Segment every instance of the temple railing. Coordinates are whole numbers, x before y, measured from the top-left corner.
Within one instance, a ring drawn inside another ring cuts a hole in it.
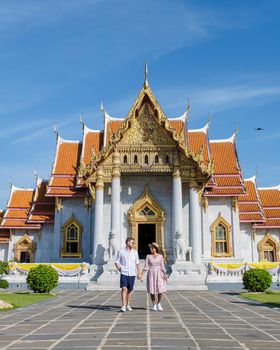
[[[87,263],[40,263],[23,263],[11,262],[9,265],[9,275],[12,276],[27,276],[30,269],[36,267],[40,265],[48,265],[50,266],[58,272],[59,277],[80,277],[88,275],[90,271],[90,265]]]
[[[232,263],[217,263],[211,262],[207,264],[207,281],[223,281],[227,282],[232,281],[236,281],[241,282],[243,276],[246,271],[250,269],[257,268],[263,269],[269,272],[272,276],[273,282],[279,282],[280,276],[280,262],[262,262]]]

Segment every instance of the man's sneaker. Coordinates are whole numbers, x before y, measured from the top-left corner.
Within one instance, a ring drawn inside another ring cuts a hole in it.
[[[126,307],[124,306],[122,306],[120,310],[120,312],[126,312]]]
[[[157,306],[157,311],[163,311],[163,309],[160,303],[158,303]]]
[[[152,311],[158,311],[157,306],[155,303],[152,308]]]
[[[131,312],[132,310],[133,312],[133,307],[132,309],[130,305],[127,305],[126,310]]]

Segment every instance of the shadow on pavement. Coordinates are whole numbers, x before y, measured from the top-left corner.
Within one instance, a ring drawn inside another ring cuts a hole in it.
[[[104,306],[96,305],[91,305],[87,306],[79,305],[67,305],[67,307],[75,308],[88,309],[96,310],[109,311],[113,311],[120,310],[120,306],[112,305],[102,305]],[[138,307],[133,307],[133,310],[137,311],[138,310],[146,310],[146,308]]]

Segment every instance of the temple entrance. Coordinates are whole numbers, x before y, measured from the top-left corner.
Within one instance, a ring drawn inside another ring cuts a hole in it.
[[[156,242],[159,246],[164,258],[166,257],[164,242],[164,233],[165,213],[158,202],[154,199],[149,191],[147,185],[143,193],[130,208],[127,213],[129,226],[130,226],[130,234],[135,240],[136,245],[135,248],[138,252],[141,259],[145,258],[147,253],[149,253],[149,248],[147,247],[149,243]]]
[[[156,242],[156,224],[138,224],[138,250],[139,258],[141,259],[145,259],[147,254],[151,253],[150,252],[148,245],[149,244],[153,242]]]

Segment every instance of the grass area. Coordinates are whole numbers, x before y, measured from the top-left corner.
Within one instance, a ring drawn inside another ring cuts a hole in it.
[[[36,294],[25,292],[26,293],[14,292],[3,292],[5,293],[0,293],[0,299],[5,301],[13,305],[15,307],[13,308],[18,308],[46,300],[50,298],[54,297],[54,295],[48,294]]]
[[[269,292],[259,293],[243,293],[240,295],[244,298],[245,298],[258,301],[265,304],[269,306],[278,307],[280,308],[280,292],[276,291],[267,291]]]

